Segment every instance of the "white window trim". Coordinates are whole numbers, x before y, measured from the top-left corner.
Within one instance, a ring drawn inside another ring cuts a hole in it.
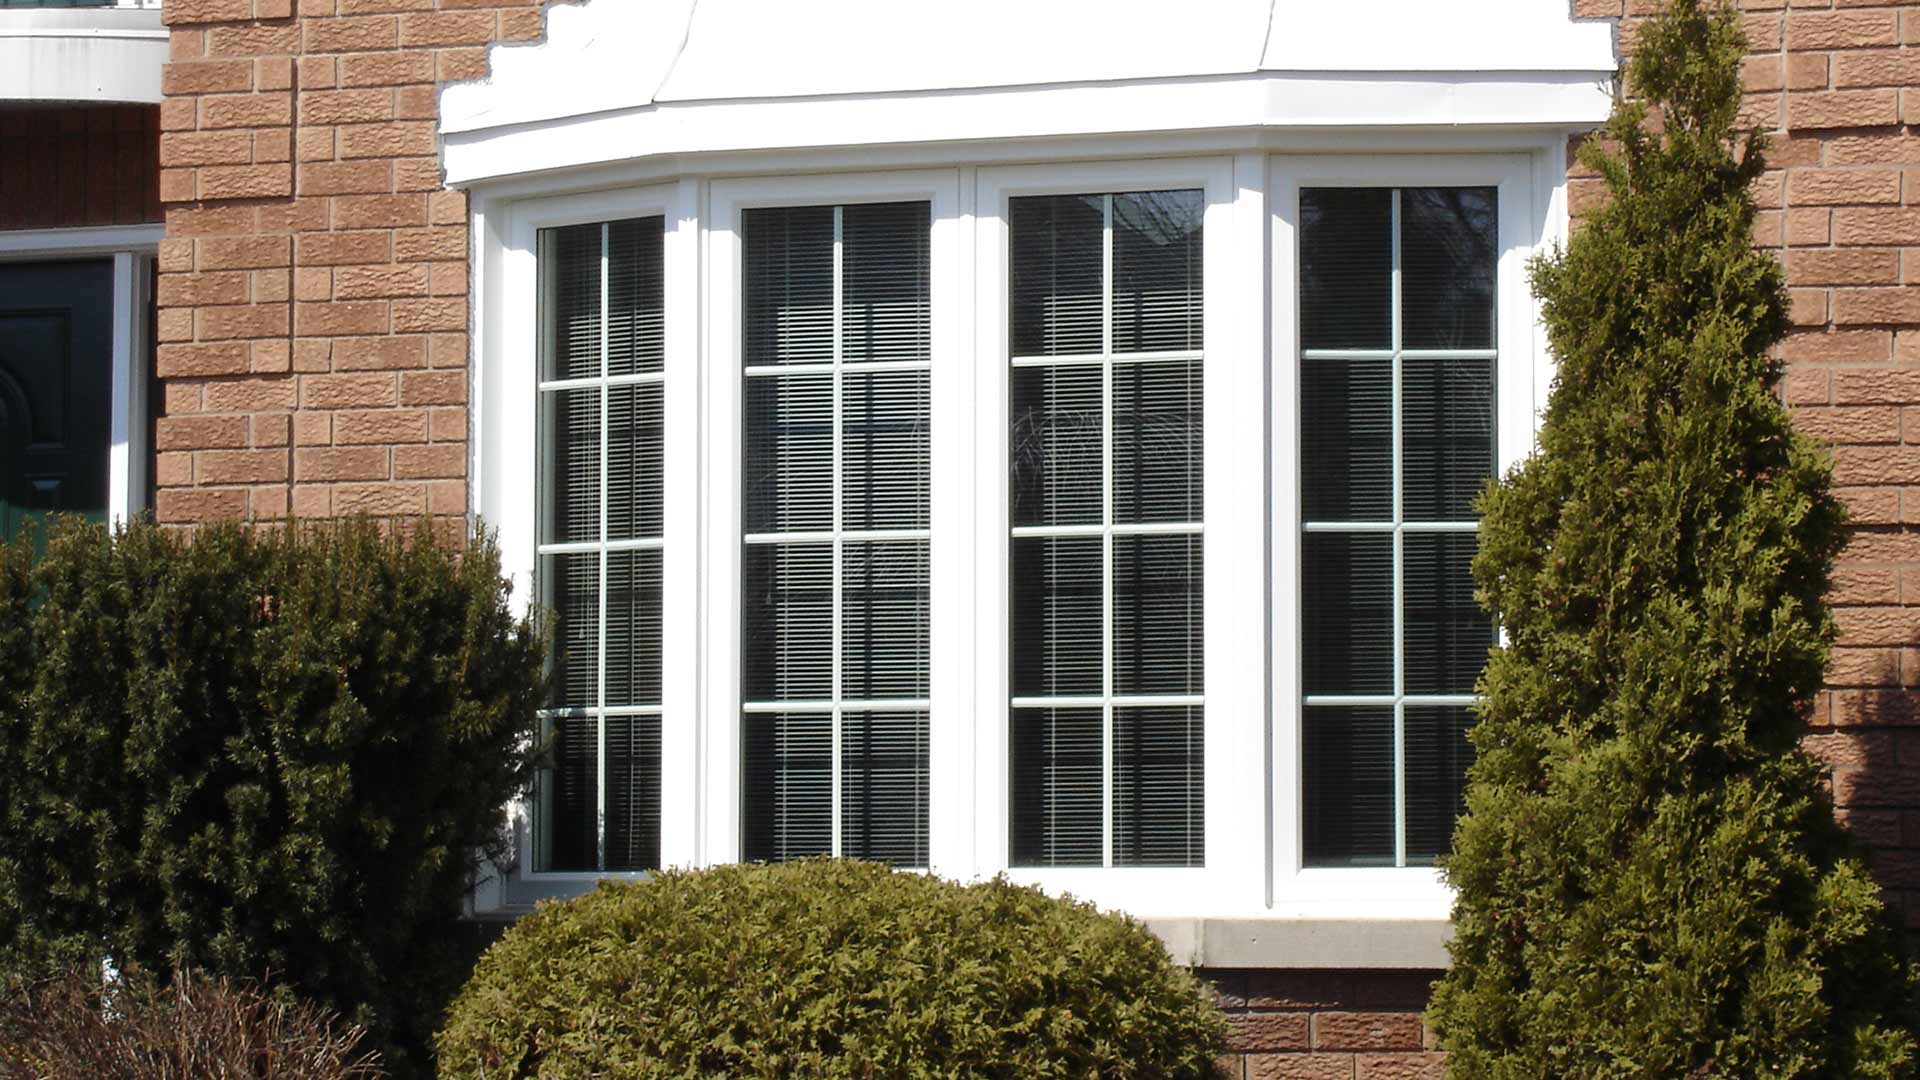
[[[640,162],[475,187],[472,220],[477,304],[472,441],[476,507],[500,533],[504,560],[524,603],[532,569],[532,394],[515,390],[513,367],[532,378],[534,310],[532,220],[609,220],[649,206],[666,209],[667,461],[666,550],[692,572],[666,571],[662,865],[713,866],[739,854],[738,669],[738,212],[750,205],[813,205],[920,198],[934,201],[933,572],[932,871],[962,881],[1007,870],[1005,792],[1006,330],[1005,195],[1200,186],[1207,190],[1207,868],[1010,869],[1009,876],[1156,919],[1211,964],[1246,950],[1234,942],[1318,941],[1311,926],[1415,925],[1429,946],[1406,962],[1431,967],[1453,898],[1432,870],[1300,868],[1298,750],[1297,476],[1292,353],[1295,317],[1292,207],[1301,184],[1495,183],[1501,193],[1499,455],[1503,469],[1527,449],[1553,373],[1522,266],[1527,255],[1566,235],[1565,129],[1286,133],[1182,132],[1161,137],[993,142],[937,149],[882,146]],[[602,875],[524,875],[476,902],[476,910],[521,908],[534,895],[563,895]],[[963,538],[938,523],[972,515],[974,526]],[[501,431],[515,409],[526,412],[521,438]]]
[[[1496,466],[1500,473],[1521,460],[1533,444],[1537,411],[1544,402],[1536,375],[1545,353],[1536,349],[1536,308],[1528,290],[1525,266],[1542,233],[1530,159],[1523,155],[1277,156],[1271,160],[1273,278],[1272,421],[1272,513],[1273,575],[1269,602],[1273,616],[1273,768],[1275,777],[1302,777],[1291,790],[1275,787],[1275,909],[1303,917],[1430,918],[1447,914],[1453,895],[1434,868],[1308,867],[1303,866],[1303,777],[1301,647],[1305,634],[1300,603],[1301,535],[1299,451],[1297,239],[1299,194],[1302,187],[1495,186],[1499,203],[1497,282]]]
[[[35,262],[108,258],[113,262],[111,402],[107,518],[116,528],[147,508],[147,490],[153,453],[149,438],[148,405],[153,349],[151,330],[153,264],[165,226],[156,224],[12,231],[0,233],[0,262]]]

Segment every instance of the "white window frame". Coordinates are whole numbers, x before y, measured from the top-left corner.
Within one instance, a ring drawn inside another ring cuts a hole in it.
[[[1532,449],[1540,391],[1536,309],[1528,290],[1525,262],[1536,249],[1534,163],[1524,155],[1374,155],[1276,156],[1271,160],[1273,280],[1272,418],[1274,571],[1272,579],[1274,776],[1298,778],[1290,791],[1276,787],[1276,907],[1308,916],[1335,914],[1359,918],[1445,917],[1453,895],[1435,869],[1423,867],[1305,867],[1302,799],[1310,777],[1304,776],[1301,647],[1306,634],[1300,602],[1301,550],[1299,372],[1298,217],[1300,190],[1309,187],[1364,187],[1493,186],[1499,201],[1496,292],[1496,469],[1501,475]]]
[[[697,327],[685,314],[697,300],[697,218],[682,186],[656,185],[620,190],[526,200],[515,203],[501,221],[490,223],[502,241],[488,256],[495,273],[497,323],[488,328],[489,362],[477,374],[472,409],[483,438],[474,440],[474,482],[490,515],[480,523],[496,534],[504,569],[523,608],[534,602],[542,499],[539,435],[539,234],[544,228],[663,216],[664,328],[665,340],[662,541],[661,865],[692,865],[697,857],[692,816],[671,809],[694,804],[697,752],[696,651],[688,635],[675,631],[697,617],[693,578],[698,562],[694,400],[697,383]],[[521,907],[541,897],[569,895],[602,878],[642,878],[639,872],[539,871],[533,867],[533,802],[525,801],[511,809],[517,861],[502,872],[497,903]]]
[[[1259,231],[1257,198],[1240,198],[1232,157],[1199,157],[1132,162],[1014,166],[978,170],[976,193],[975,371],[977,405],[975,555],[981,587],[975,591],[974,646],[977,869],[1137,913],[1180,913],[1201,896],[1239,909],[1259,905],[1264,775],[1260,753],[1264,690],[1257,667],[1235,662],[1238,644],[1263,633],[1260,590],[1236,587],[1236,582],[1265,578],[1259,511],[1265,501],[1260,454],[1235,453],[1235,446],[1259,445],[1261,389],[1256,314],[1235,301],[1235,253],[1244,235]],[[1204,865],[1196,867],[1013,867],[1009,858],[1009,474],[1009,204],[1014,197],[1152,191],[1196,188],[1203,192],[1203,624]]]
[[[1431,869],[1301,867],[1299,673],[1295,217],[1301,185],[1493,184],[1500,191],[1498,457],[1503,469],[1527,450],[1552,375],[1523,260],[1565,232],[1564,130],[1172,134],[1168,135],[724,155],[499,181],[474,190],[475,346],[472,483],[524,603],[534,564],[533,370],[537,328],[534,237],[537,227],[666,212],[667,399],[662,865],[705,867],[740,855],[740,212],[750,207],[928,199],[932,204],[932,431],[930,871],[958,881],[1007,875],[1148,918],[1198,962],[1246,966],[1344,966],[1357,954],[1313,936],[1316,925],[1443,928],[1453,897]],[[1007,829],[1007,200],[1010,196],[1177,189],[1205,190],[1206,866],[1195,868],[1009,868]],[[605,874],[529,875],[522,866],[475,908],[520,908],[539,895],[568,895]],[[1369,964],[1433,966],[1439,930],[1421,928],[1405,957],[1370,930]]]
[[[161,224],[8,231],[0,234],[0,263],[108,259],[113,265],[111,342],[110,431],[107,520],[118,527],[146,508],[153,450],[150,442],[149,385],[153,372],[152,314],[154,261],[165,228]]]
[[[914,201],[930,202],[930,519],[929,870],[948,877],[964,874],[956,788],[941,782],[940,771],[960,751],[958,693],[966,678],[955,644],[966,595],[961,577],[947,571],[964,557],[958,523],[965,520],[963,414],[964,362],[959,339],[959,187],[956,173],[942,170],[714,181],[711,185],[705,229],[708,263],[706,351],[702,359],[707,484],[702,489],[705,566],[705,784],[701,845],[704,864],[738,861],[741,855],[743,793],[741,782],[741,512],[743,336],[742,221],[746,209]]]

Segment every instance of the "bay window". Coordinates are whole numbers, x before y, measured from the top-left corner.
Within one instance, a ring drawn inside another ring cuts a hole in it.
[[[1475,677],[1498,631],[1472,597],[1476,493],[1526,448],[1545,379],[1520,266],[1546,233],[1550,190],[1535,179],[1537,154],[1317,155],[1239,148],[1038,162],[1003,164],[688,177],[665,186],[485,202],[487,346],[478,434],[481,505],[555,628],[553,700],[542,715],[550,758],[521,820],[528,858],[508,872],[507,903],[579,887],[576,879],[676,866],[842,854],[963,879],[1000,874],[1141,914],[1440,919],[1448,899],[1430,865],[1446,849],[1460,805]]]

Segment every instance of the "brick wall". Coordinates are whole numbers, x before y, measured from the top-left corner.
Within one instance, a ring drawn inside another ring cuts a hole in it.
[[[466,511],[468,314],[467,215],[464,194],[443,190],[435,130],[437,84],[483,75],[488,43],[535,39],[543,32],[539,0],[169,0],[163,12],[173,31],[160,116],[160,187],[168,230],[159,258],[157,370],[164,398],[156,432],[156,514],[164,522],[187,523],[221,517],[432,514],[457,530]]]
[[[158,108],[150,105],[44,105],[0,111],[0,230],[141,224],[161,221],[157,181]]]
[[[1441,1080],[1446,1056],[1432,1050],[1432,1037],[1420,1018],[1437,972],[1250,970],[1215,969],[1199,973],[1212,984],[1231,1024],[1231,1053],[1222,1063],[1229,1080]]]

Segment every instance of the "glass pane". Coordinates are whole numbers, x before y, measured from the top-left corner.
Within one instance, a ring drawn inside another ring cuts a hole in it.
[[[1011,540],[1010,564],[1011,654],[1011,687],[1014,696],[1051,696],[1103,693],[1103,564],[1101,539],[1094,537],[1055,538],[1021,537]]]
[[[929,522],[930,445],[929,440],[929,375],[925,370],[843,374],[842,525],[848,530],[926,528]]]
[[[556,707],[588,707],[598,705],[599,556],[595,553],[541,556],[539,570],[540,605],[553,620],[551,704]]]
[[[1097,365],[1065,367],[1017,367],[1010,371],[1010,456],[1011,520],[1014,526],[1100,523],[1103,515],[1101,486],[1104,480],[1101,372]]]
[[[1118,194],[1113,197],[1113,348],[1116,353],[1152,351],[1198,350],[1202,345],[1202,240],[1203,196],[1198,190]]]
[[[743,719],[743,861],[777,862],[832,853],[832,721],[829,713],[801,714],[746,714]]]
[[[1410,521],[1476,521],[1473,502],[1494,471],[1494,400],[1493,361],[1485,360],[1445,360],[1409,358],[1403,361],[1402,380],[1404,518]]]
[[[1404,726],[1407,859],[1410,865],[1428,865],[1438,856],[1450,851],[1454,823],[1464,811],[1465,774],[1475,755],[1466,735],[1474,721],[1469,707],[1406,706]]]
[[[832,545],[827,543],[746,545],[743,554],[743,604],[744,608],[743,693],[746,701],[828,700],[832,692]]]
[[[539,272],[541,281],[542,315],[540,378],[544,380],[598,377],[601,373],[603,339],[601,319],[602,225],[595,223],[541,230]]]
[[[1100,196],[1046,196],[1009,199],[1011,323],[1012,352],[1016,356],[1100,353],[1103,346],[1104,252],[1104,198]]]
[[[1392,268],[1392,189],[1383,188],[1302,189],[1300,247],[1301,345],[1307,349],[1365,348],[1384,349],[1392,348],[1391,296]]]
[[[1494,638],[1493,621],[1476,603],[1470,569],[1478,538],[1468,533],[1423,534],[1410,532],[1404,537],[1405,621],[1404,661],[1407,694],[1471,694]]]
[[[924,361],[930,357],[930,281],[929,270],[930,204],[923,202],[848,205],[842,209],[843,357],[846,362],[877,361]]]
[[[664,358],[664,332],[663,218],[656,217],[612,222],[608,227],[607,287],[608,317],[608,371],[614,375],[662,370]]]
[[[834,212],[832,207],[755,208],[743,211],[744,343],[745,362],[748,366],[794,363],[827,363],[833,359],[833,294]]]
[[[1497,199],[1495,188],[1410,188],[1402,190],[1402,346],[1409,349],[1493,348],[1495,341],[1495,287],[1497,256]]]
[[[1114,709],[1114,861],[1116,865],[1165,866],[1204,866],[1204,763],[1203,710],[1196,706],[1169,707],[1122,707]]]
[[[656,384],[619,386],[608,388],[607,445],[608,539],[619,540],[661,537],[663,494],[663,387]]]
[[[1202,364],[1198,360],[1118,364],[1113,369],[1114,520],[1118,523],[1163,522],[1201,522],[1203,515]]]
[[[600,538],[600,497],[601,389],[596,388],[540,393],[539,435],[543,485],[540,532],[540,543],[593,542]]]
[[[1010,862],[1017,866],[1097,866],[1103,863],[1103,726],[1101,709],[1014,709],[1011,714],[1010,747]]]
[[[1303,565],[1302,569],[1303,681],[1306,694],[1384,694],[1394,692],[1394,636],[1392,538],[1389,534],[1350,534],[1309,532],[1302,536]]]
[[[1392,518],[1392,362],[1386,359],[1358,360],[1341,358],[1301,360],[1301,476],[1303,513],[1306,521],[1326,522],[1388,520]]]
[[[928,543],[924,540],[844,543],[843,552],[842,699],[854,700],[919,698],[927,696],[930,665]]]
[[[659,782],[661,770],[660,719],[653,716],[619,716],[606,718],[607,764],[607,808],[606,871],[645,871],[659,868],[661,809]]]
[[[660,705],[661,701],[662,590],[660,550],[612,551],[607,554],[606,671],[606,705],[613,706]]]
[[[1395,862],[1393,717],[1391,707],[1359,708],[1308,707],[1304,717],[1304,864],[1310,866],[1384,866]]]
[[[929,723],[925,712],[847,713],[842,717],[842,854],[847,857],[875,860],[897,866],[926,867],[928,863]]]
[[[548,812],[542,824],[543,847],[538,869],[551,872],[593,871],[599,868],[598,833],[598,721],[592,717],[555,719],[550,722],[548,752],[551,767],[543,772],[542,781],[549,786],[542,801]]]
[[[1116,536],[1113,540],[1113,572],[1114,692],[1121,695],[1158,693],[1195,694],[1203,691],[1203,658],[1202,537],[1195,535],[1153,535],[1145,536]]]
[[[829,372],[775,377],[757,376],[745,378],[743,474],[745,530],[750,533],[827,530],[832,528],[833,377]]]

